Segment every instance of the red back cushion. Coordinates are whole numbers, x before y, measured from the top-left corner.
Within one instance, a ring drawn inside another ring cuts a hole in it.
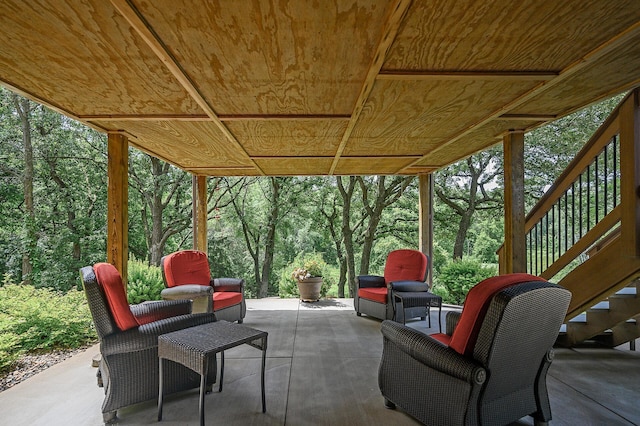
[[[386,283],[397,281],[425,281],[428,262],[427,258],[425,254],[416,250],[402,249],[390,252],[385,263],[384,276]]]
[[[119,271],[112,265],[108,263],[99,263],[93,266],[98,283],[102,288],[107,300],[111,313],[118,328],[123,331],[139,326],[138,322],[132,313],[129,306],[125,292],[124,287]]]
[[[483,321],[491,300],[493,296],[505,288],[524,282],[537,281],[544,281],[540,278],[529,274],[521,273],[510,274],[493,277],[486,279],[472,287],[466,297],[460,319],[452,335],[449,346],[457,352],[467,356],[472,356],[474,347]]]
[[[172,287],[187,284],[210,285],[210,273],[207,255],[203,252],[195,250],[183,250],[171,254],[165,257],[163,263],[163,267],[166,283],[168,287]]]

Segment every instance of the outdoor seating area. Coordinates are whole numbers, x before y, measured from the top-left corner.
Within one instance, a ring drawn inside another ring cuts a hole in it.
[[[401,410],[387,410],[378,385],[378,375],[383,343],[380,320],[357,316],[353,308],[353,299],[330,299],[311,304],[294,299],[247,299],[247,313],[244,324],[269,333],[265,380],[267,413],[262,413],[260,389],[261,352],[245,345],[225,351],[224,389],[206,395],[205,414],[208,423],[230,425],[371,425],[378,424],[415,425],[419,423]],[[547,376],[552,415],[551,425],[600,424],[632,425],[640,423],[635,397],[640,393],[640,354],[623,350],[601,349],[559,349]],[[0,401],[3,423],[14,425],[96,425],[102,422],[101,406],[105,392],[95,384],[96,368],[91,367],[92,358],[100,352],[95,346],[1,393]],[[198,388],[183,392],[165,397],[162,423],[157,423],[157,400],[152,400],[118,410],[119,425],[159,424],[166,425],[198,425]],[[437,310],[431,310],[433,328],[428,329],[426,321],[415,319],[406,321],[408,326],[429,333],[437,333]],[[533,424],[532,418],[525,418],[514,424]],[[444,306],[445,313],[453,308]]]

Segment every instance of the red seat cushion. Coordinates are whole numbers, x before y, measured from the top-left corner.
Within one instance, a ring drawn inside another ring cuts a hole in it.
[[[221,292],[213,292],[213,307],[214,311],[238,304],[242,302],[242,294],[237,292],[219,291]]]
[[[358,289],[358,297],[366,299],[379,303],[387,304],[387,292],[388,292],[386,287],[366,287]]]
[[[163,263],[163,270],[167,286],[171,287],[188,284],[210,285],[210,273],[207,255],[203,252],[195,250],[183,250],[171,254],[165,257]]]
[[[435,333],[428,336],[432,338],[447,346],[450,346],[451,336],[444,333]]]
[[[384,276],[386,283],[397,281],[425,281],[428,262],[427,258],[425,254],[416,250],[402,249],[390,252],[385,263]]]
[[[478,334],[491,300],[493,296],[505,288],[521,283],[533,281],[543,281],[543,279],[529,274],[518,273],[503,275],[486,279],[472,287],[466,297],[460,319],[451,337],[450,347],[459,353],[468,356],[472,356]]]
[[[119,271],[112,265],[108,263],[99,263],[93,266],[96,277],[98,283],[102,288],[107,300],[111,313],[118,328],[123,331],[136,327],[140,325],[131,311],[128,302],[121,277]]]

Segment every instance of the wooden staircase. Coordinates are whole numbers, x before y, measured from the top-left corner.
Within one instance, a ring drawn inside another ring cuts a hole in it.
[[[591,342],[608,347],[615,347],[627,342],[640,338],[640,280],[634,280],[630,285],[610,295],[606,300],[599,303],[590,308],[585,312],[571,319],[561,331],[557,343],[563,346],[573,346],[585,342]]]
[[[573,346],[587,342],[613,347],[640,338],[640,90],[635,88],[620,104],[526,217],[527,272],[560,284],[572,292],[572,298],[563,328],[558,339],[558,345]]]

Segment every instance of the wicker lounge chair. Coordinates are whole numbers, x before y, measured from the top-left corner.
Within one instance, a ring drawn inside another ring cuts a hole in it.
[[[393,408],[397,405],[421,422],[431,425],[496,425],[507,424],[528,415],[532,416],[537,424],[545,424],[552,418],[546,386],[546,375],[553,356],[553,345],[565,316],[571,295],[566,289],[526,274],[513,274],[489,279],[475,286],[468,295],[462,314],[450,312],[447,317],[447,333],[428,336],[395,322],[387,321],[382,322],[383,352],[379,373],[379,384],[387,407]]]
[[[162,292],[162,298],[166,300],[189,299],[193,301],[193,312],[214,312],[218,320],[242,323],[246,313],[246,304],[243,293],[245,280],[236,278],[211,278],[208,260],[206,253],[195,250],[182,250],[170,254],[161,258],[161,265],[166,288]]]
[[[103,263],[81,268],[81,277],[90,309],[100,342],[101,360],[98,373],[98,386],[104,386],[105,394],[102,410],[105,423],[115,422],[118,409],[135,403],[158,398],[158,336],[170,332],[215,321],[215,314],[191,314],[191,304],[190,300],[152,302],[135,305],[128,305],[120,275],[113,265]],[[187,368],[171,362],[165,370],[164,393],[175,392],[200,386],[200,376]],[[210,387],[216,380],[216,367],[210,369],[207,381]]]
[[[354,307],[358,316],[365,314],[380,319],[393,319],[395,311],[393,300],[393,291],[416,292],[425,292],[429,291],[429,285],[425,282],[428,272],[429,258],[421,252],[416,250],[403,249],[390,252],[385,263],[384,276],[368,275],[358,276],[356,294],[354,294]],[[418,307],[404,310],[401,315],[406,314],[406,318],[420,317],[425,320],[427,309],[423,307]],[[398,316],[396,320],[402,320]]]

